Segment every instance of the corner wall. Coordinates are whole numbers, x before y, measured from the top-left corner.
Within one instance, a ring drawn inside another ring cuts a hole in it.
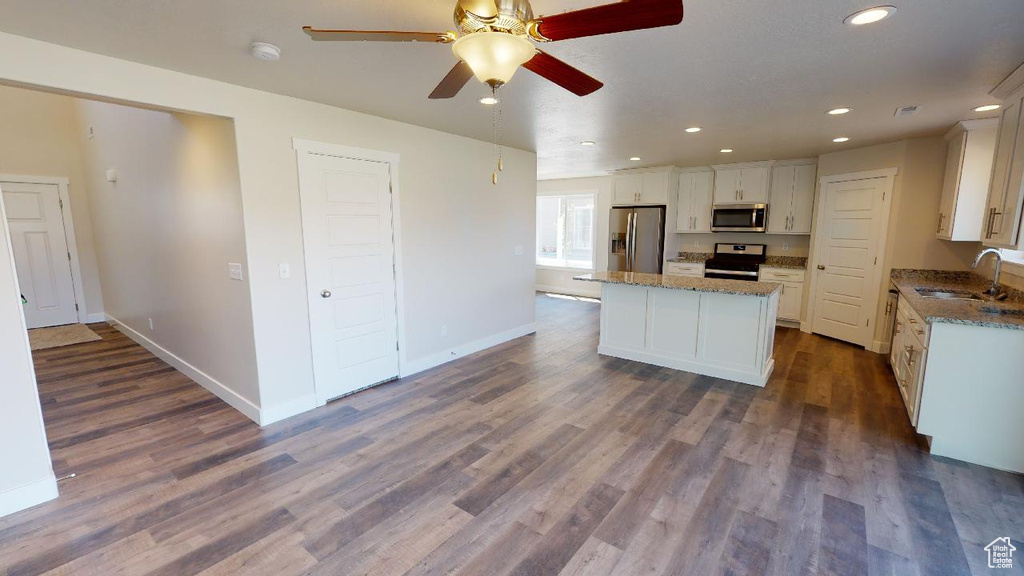
[[[231,120],[187,114],[172,114],[74,98],[79,123],[96,252],[108,318],[128,328],[128,334],[151,348],[192,377],[254,420],[259,421],[260,394],[254,346],[251,303],[234,130]],[[243,281],[229,279],[227,263],[243,264]],[[106,170],[116,170],[117,182],[107,182]],[[93,138],[84,138],[91,126]]]
[[[2,204],[0,202],[0,400],[0,462],[4,463],[0,469],[0,517],[57,497],[57,488],[50,460],[24,318],[20,302],[20,293],[15,272],[10,239]]]

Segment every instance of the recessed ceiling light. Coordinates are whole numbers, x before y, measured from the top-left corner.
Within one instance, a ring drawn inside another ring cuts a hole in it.
[[[260,60],[267,61],[276,61],[280,59],[281,53],[280,48],[272,44],[264,42],[255,41],[250,44],[250,51],[252,56]]]
[[[848,137],[837,137],[832,140],[833,142],[838,143],[843,143],[848,141],[851,139]]]
[[[830,115],[843,115],[851,112],[851,108],[839,107],[841,108],[836,108],[828,111],[827,113]]]
[[[479,103],[485,105],[491,106],[495,105],[500,101],[494,96],[486,97],[486,96],[479,99]]]
[[[703,129],[699,127],[690,127],[686,129],[685,128],[685,132],[690,133],[695,133],[699,132]]]
[[[582,141],[581,140],[580,145],[585,146],[594,146],[596,143],[593,141]]]
[[[640,161],[641,159],[640,157],[636,156],[629,158],[630,161]]]
[[[997,110],[1001,107],[999,104],[992,104],[990,105],[985,105],[974,108],[973,111],[978,112],[985,112]]]
[[[733,151],[733,149],[725,148],[720,150],[721,153],[732,153]]]
[[[888,5],[884,5],[863,10],[850,15],[844,20],[844,24],[855,26],[865,25],[877,22],[890,16],[897,11],[896,7]]]

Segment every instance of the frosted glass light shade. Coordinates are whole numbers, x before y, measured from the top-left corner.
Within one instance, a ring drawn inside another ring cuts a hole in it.
[[[536,50],[532,43],[524,37],[502,32],[478,32],[461,37],[453,43],[452,49],[455,55],[468,64],[480,82],[505,84],[509,81],[520,66],[534,57]]]

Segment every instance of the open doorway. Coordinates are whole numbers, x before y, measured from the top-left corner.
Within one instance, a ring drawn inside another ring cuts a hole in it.
[[[187,447],[208,438],[207,432],[244,434],[256,428],[259,406],[246,252],[234,124],[232,119],[145,108],[14,87],[0,87],[0,192],[3,202],[3,225],[11,240],[14,266],[33,355],[42,410],[56,475],[107,481],[112,468],[100,466],[117,450],[128,450],[119,474],[141,474],[156,461],[186,453]]]

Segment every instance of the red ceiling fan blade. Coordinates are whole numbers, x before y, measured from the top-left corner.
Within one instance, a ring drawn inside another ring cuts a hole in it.
[[[539,40],[553,41],[676,25],[682,21],[684,12],[682,0],[622,0],[621,2],[534,19],[531,34]]]
[[[341,30],[316,29],[306,25],[303,29],[314,41],[373,41],[396,42],[427,42],[450,43],[455,40],[454,34],[447,32],[441,33],[419,32],[383,31]]]
[[[603,87],[603,83],[558,59],[542,51],[538,52],[532,59],[522,66],[527,69],[541,76],[579,96],[586,96]]]
[[[451,98],[458,94],[460,91],[474,75],[472,70],[464,61],[460,60],[450,72],[446,76],[429,96],[430,99],[446,99]]]

